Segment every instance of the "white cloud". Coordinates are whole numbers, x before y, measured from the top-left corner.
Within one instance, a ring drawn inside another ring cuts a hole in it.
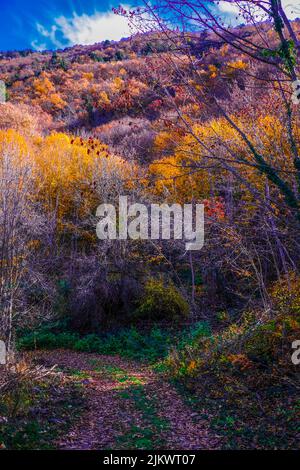
[[[295,18],[300,17],[300,9],[299,0],[282,0],[282,4],[287,15],[290,19],[294,19]],[[239,8],[236,3],[232,0],[230,3],[225,1],[220,1],[219,5],[218,5],[221,12],[233,15],[237,15],[239,11]]]
[[[31,43],[31,46],[33,50],[40,51],[46,50],[47,46],[46,43],[42,43],[37,40],[33,40]]]
[[[228,13],[236,15],[239,11],[239,9],[237,5],[233,3],[229,3],[224,1],[221,1],[218,6],[221,11],[225,13]]]
[[[62,43],[56,38],[56,34],[58,30],[57,26],[53,24],[49,32],[46,28],[42,25],[38,23],[37,22],[36,28],[37,26],[37,30],[41,36],[50,40],[53,45],[58,48],[62,47]]]
[[[124,37],[129,37],[132,33],[128,23],[127,19],[112,12],[105,12],[103,13],[97,12],[91,16],[84,14],[80,16],[75,13],[70,17],[61,16],[54,19],[54,23],[48,31],[41,23],[36,25],[38,33],[44,38],[46,38],[50,41],[52,46],[60,48],[77,44],[84,45],[92,44],[106,40],[118,40]],[[45,46],[45,41],[41,42],[37,40],[33,40],[31,45],[36,49],[41,49],[41,46]],[[127,6],[123,7],[127,10],[131,8]]]
[[[113,40],[118,40],[124,37],[129,37],[132,33],[126,18],[115,14],[111,11],[107,12],[97,12],[90,16],[86,14],[78,15],[74,12],[72,17],[61,16],[54,19],[54,23],[49,30],[39,23],[36,24],[37,31],[41,37],[32,41],[31,46],[37,50],[42,50],[49,46],[50,42],[50,47],[61,48],[77,44],[87,45],[102,41],[106,39]],[[220,11],[232,17],[232,21],[237,24],[235,18],[240,10],[237,5],[233,0],[230,2],[224,1],[220,1],[218,6]],[[300,11],[299,0],[282,0],[282,3],[289,18],[293,19],[300,16]],[[126,11],[130,10],[130,6],[122,6]]]
[[[300,7],[299,0],[282,0],[282,4],[287,15],[290,19],[294,19],[295,18],[300,17]]]
[[[84,14],[81,16],[73,15],[73,18],[69,19],[63,16],[56,19],[56,23],[60,29],[64,37],[72,44],[90,44],[107,39],[112,40],[117,40],[121,38],[130,36],[130,30],[127,19],[111,12],[107,13],[96,13],[91,16]]]

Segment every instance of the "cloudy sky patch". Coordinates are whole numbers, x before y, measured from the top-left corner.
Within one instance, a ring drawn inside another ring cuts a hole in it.
[[[2,19],[0,38],[0,51],[32,49],[38,50],[62,48],[76,44],[92,44],[106,39],[115,40],[130,36],[131,32],[126,19],[113,13],[111,8],[119,6],[121,0],[39,0],[39,3],[35,0],[0,0],[1,15]],[[236,24],[237,8],[234,2],[228,2],[224,0],[219,3],[219,10],[231,24]],[[282,0],[290,18],[300,17],[300,7],[299,0]],[[143,4],[143,0],[127,0],[133,8]]]
[[[84,14],[80,15],[73,13],[72,17],[60,16],[54,19],[54,23],[49,30],[37,23],[37,31],[43,39],[49,39],[55,47],[59,48],[77,44],[86,45],[91,44],[105,40],[118,40],[124,37],[130,37],[131,31],[128,22],[125,18],[115,14],[111,11],[106,12],[97,12],[91,15]],[[36,40],[31,43],[33,47],[41,49],[44,44],[43,40],[38,48],[39,43]]]

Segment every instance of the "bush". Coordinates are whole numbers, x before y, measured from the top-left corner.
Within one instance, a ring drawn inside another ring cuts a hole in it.
[[[210,326],[208,322],[201,321],[196,323],[187,331],[183,332],[179,339],[177,346],[177,350],[182,350],[187,347],[191,348],[198,344],[200,340],[211,336],[211,330]]]
[[[219,388],[223,386],[223,381],[225,376],[228,383],[230,376],[243,375],[241,382],[247,382],[249,387],[263,385],[272,382],[278,382],[286,375],[292,377],[295,373],[291,359],[291,343],[300,336],[300,317],[290,314],[291,310],[284,313],[265,312],[259,311],[245,313],[243,322],[239,324],[233,324],[211,336],[201,335],[204,326],[200,326],[200,335],[197,335],[197,328],[188,340],[177,344],[175,349],[171,351],[166,360],[166,365],[172,377],[183,378],[188,381],[191,379],[196,381],[205,377],[215,377],[219,382]],[[251,373],[243,374],[251,368]]]
[[[285,276],[273,285],[270,291],[271,298],[273,302],[274,309],[281,313],[285,314],[290,314],[296,317],[300,318],[300,277],[292,272]]]
[[[43,331],[29,333],[23,337],[19,339],[18,344],[18,348],[23,350],[46,349],[68,348],[73,349],[74,345],[75,345],[79,338],[78,334],[74,333],[65,332],[61,333],[55,333],[48,331]]]
[[[272,302],[272,309],[268,311],[248,311],[243,313],[243,321],[238,324],[232,324],[221,331],[206,339],[199,335],[194,327],[194,338],[180,344],[168,356],[166,366],[173,377],[189,378],[196,379],[207,375],[219,377],[221,385],[225,375],[234,374],[244,372],[252,368],[251,374],[244,378],[250,384],[267,384],[269,380],[275,382],[281,380],[283,376],[293,377],[294,373],[293,366],[290,358],[291,354],[291,345],[294,340],[299,338],[300,332],[300,278],[294,272],[289,274],[273,284],[269,291]],[[202,323],[200,330],[204,328]]]
[[[139,331],[135,328],[125,329],[117,333],[99,336],[95,334],[90,334],[81,338],[76,333],[66,332],[52,332],[51,328],[57,329],[57,324],[45,326],[42,330],[28,333],[19,339],[18,344],[18,348],[24,350],[44,349],[67,348],[78,351],[102,354],[117,354],[121,356],[153,363],[167,356],[171,346],[176,345],[179,350],[183,350],[187,345],[191,346],[200,338],[210,334],[210,330],[207,323],[198,322],[194,327],[182,330],[178,333],[158,328],[152,328],[149,332],[145,333]]]
[[[296,430],[294,418],[298,407],[299,375],[297,368],[291,361],[291,342],[300,336],[300,322],[296,315],[290,314],[297,311],[297,296],[293,294],[293,302],[289,293],[285,296],[277,284],[275,292],[280,293],[276,312],[254,311],[246,312],[241,323],[233,324],[209,337],[190,334],[190,339],[177,344],[161,364],[161,371],[172,379],[197,412],[202,413],[204,408],[208,416],[214,416],[210,426],[219,435],[224,437],[225,448],[283,448],[289,444],[288,439],[296,446]],[[289,308],[284,312],[283,305],[288,302]],[[282,439],[282,435],[289,436],[285,443]],[[274,421],[279,425],[274,428]],[[288,395],[288,400],[283,400]]]
[[[80,339],[73,345],[73,349],[77,351],[88,352],[98,352],[101,350],[101,346],[102,342],[98,336],[94,334],[90,334]]]
[[[151,279],[147,281],[143,295],[138,308],[136,309],[135,314],[137,317],[152,320],[166,319],[176,321],[188,316],[189,312],[189,307],[187,302],[173,284],[169,284],[165,286],[162,280]]]

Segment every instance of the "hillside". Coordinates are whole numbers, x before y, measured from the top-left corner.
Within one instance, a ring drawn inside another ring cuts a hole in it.
[[[7,349],[7,361],[0,379],[0,448],[112,449],[200,449],[299,449],[299,417],[300,261],[299,238],[300,208],[300,118],[299,89],[300,19],[291,21],[270,1],[269,9],[259,16],[243,11],[245,21],[241,26],[227,27],[210,13],[193,20],[194,31],[156,24],[156,31],[140,32],[130,38],[52,51],[16,51],[0,53],[0,78],[6,85],[6,101],[0,104],[0,337]],[[194,6],[188,2],[180,13],[189,26]],[[173,206],[164,220],[163,208]],[[125,217],[120,208],[126,197]],[[41,410],[45,406],[51,423]],[[74,416],[67,410],[74,405]],[[159,221],[166,222],[161,232]]]
[[[149,123],[157,123],[161,129],[163,120],[172,118],[173,103],[168,98],[167,91],[161,86],[169,81],[178,106],[184,109],[193,103],[192,99],[184,95],[180,82],[171,76],[171,67],[168,63],[168,53],[171,52],[174,60],[178,62],[179,69],[184,68],[182,61],[183,51],[192,54],[198,59],[201,72],[207,80],[207,85],[213,88],[220,87],[221,97],[229,94],[228,88],[237,83],[241,89],[245,80],[245,69],[249,62],[249,57],[233,47],[239,42],[237,38],[229,48],[225,40],[212,33],[207,32],[195,33],[183,38],[174,35],[166,41],[156,33],[140,34],[118,42],[108,41],[90,46],[75,46],[64,50],[39,52],[26,51],[1,53],[0,58],[0,79],[5,82],[10,103],[30,106],[28,111],[34,116],[40,116],[39,124],[44,132],[55,130],[73,131],[79,129],[93,131],[93,136],[106,131],[103,124],[111,124],[110,129],[117,125],[120,119],[132,118],[145,120],[146,129]],[[235,32],[238,38],[262,42],[254,28],[250,26],[241,26]],[[271,38],[271,44],[275,39],[273,29],[265,25],[266,34]],[[294,23],[297,32],[300,27],[300,21]],[[213,76],[215,67],[219,77]],[[263,73],[268,73],[267,65]],[[251,64],[254,70],[257,64]],[[137,128],[142,124],[137,121]]]

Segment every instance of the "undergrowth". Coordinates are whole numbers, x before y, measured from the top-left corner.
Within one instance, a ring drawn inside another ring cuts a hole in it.
[[[23,380],[16,386],[11,388],[1,395],[0,406],[0,449],[29,450],[49,450],[57,448],[57,441],[64,433],[68,431],[82,411],[84,403],[84,393],[81,384],[77,381],[60,381],[47,378],[32,382]]]
[[[295,275],[274,284],[270,290],[272,308],[266,311],[262,310],[244,312],[239,322],[232,324],[208,337],[197,337],[194,342],[180,348],[174,347],[160,367],[170,380],[174,381],[190,404],[209,418],[212,429],[223,438],[222,447],[232,449],[260,448],[265,449],[292,449],[299,448],[299,430],[300,416],[299,387],[300,381],[299,366],[292,362],[292,343],[300,337],[300,279]]]
[[[150,398],[145,391],[142,385],[135,385],[119,392],[119,396],[123,399],[132,401],[135,407],[141,414],[141,422],[137,424],[133,424],[127,433],[119,437],[116,443],[116,448],[121,449],[155,449],[164,448],[164,441],[161,435],[168,428],[169,424],[166,420],[159,417],[157,411],[157,398],[153,396]]]
[[[165,330],[154,327],[148,332],[143,332],[134,327],[114,333],[100,335],[92,334],[81,337],[78,333],[62,331],[59,331],[60,325],[57,323],[45,326],[36,331],[25,333],[18,339],[18,350],[53,349],[65,348],[81,352],[86,352],[111,355],[115,354],[125,357],[151,363],[155,363],[166,356],[175,343],[180,350],[188,345],[192,345],[198,338],[210,335],[210,329],[208,324],[204,322],[199,322],[191,327],[185,327],[181,331]]]

